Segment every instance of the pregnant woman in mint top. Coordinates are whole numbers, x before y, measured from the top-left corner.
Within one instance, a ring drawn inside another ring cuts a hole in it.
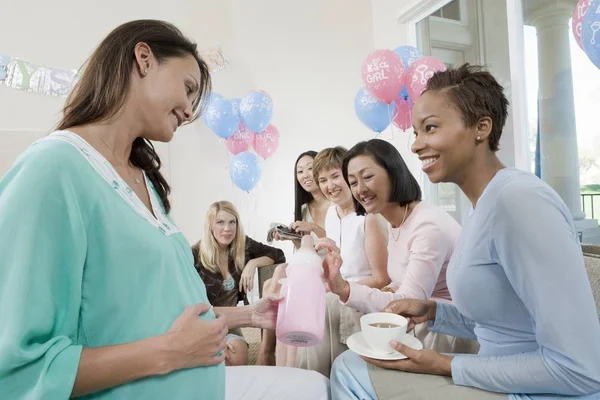
[[[454,304],[428,300],[403,299],[392,302],[385,310],[409,316],[414,323],[427,322],[431,331],[479,340],[480,348],[478,355],[440,354],[432,350],[414,350],[401,345],[395,347],[409,359],[394,361],[367,360],[378,367],[367,368],[367,364],[355,354],[347,352],[337,359],[331,374],[333,399],[417,398],[422,399],[528,399],[552,399],[562,397],[600,399],[600,325],[575,226],[569,210],[557,193],[547,184],[528,172],[505,167],[496,155],[508,111],[508,103],[502,88],[489,72],[467,64],[458,68],[436,73],[428,82],[428,87],[414,105],[415,140],[411,148],[423,162],[423,170],[432,182],[452,182],[458,184],[474,207],[464,222],[459,241],[447,270],[447,282]]]
[[[244,326],[274,328],[277,302],[268,298],[251,307],[213,308],[208,304],[205,286],[195,270],[189,244],[170,218],[169,187],[160,172],[160,161],[149,140],[169,142],[180,124],[191,121],[210,88],[209,70],[192,43],[175,27],[162,21],[144,20],[127,22],[111,32],[91,56],[67,102],[57,131],[28,148],[0,181],[0,399],[63,399],[80,396],[97,399],[225,399],[225,379],[236,382],[227,388],[229,399],[259,394],[261,398],[299,398],[296,393],[327,399],[327,381],[316,376],[266,367],[224,368],[227,329]]]

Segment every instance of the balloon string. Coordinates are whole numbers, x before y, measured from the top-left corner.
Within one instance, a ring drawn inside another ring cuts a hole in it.
[[[392,120],[393,117],[391,115],[391,109],[390,111],[388,107],[388,114],[390,114],[390,122],[389,126],[391,133],[391,140],[393,141],[395,138],[395,133],[394,124]]]
[[[413,137],[414,133],[413,131],[412,135],[410,134],[407,135],[407,148],[409,151],[413,151],[411,149],[411,137]],[[409,129],[411,128],[410,126]],[[410,113],[410,110],[409,111]]]
[[[408,129],[413,129],[413,130],[412,134],[407,135],[407,146],[409,151],[411,151],[411,136],[414,140],[414,130],[412,122],[412,112],[413,104],[411,99],[407,97],[406,101],[408,102],[408,109],[409,117],[408,119],[410,122]]]
[[[393,141],[395,137],[395,131],[393,125],[393,118],[390,105],[388,104],[387,110],[388,108],[389,125],[390,130],[391,134],[391,140]]]

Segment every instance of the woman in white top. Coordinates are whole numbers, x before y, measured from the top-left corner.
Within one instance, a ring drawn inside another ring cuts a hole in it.
[[[289,227],[299,233],[310,234],[316,239],[320,238],[325,236],[324,222],[326,213],[331,203],[323,194],[314,180],[313,173],[313,162],[317,152],[311,150],[303,152],[299,155],[294,165],[295,195],[294,221]],[[293,240],[295,247],[298,248],[300,244],[300,240]],[[280,240],[279,236],[275,233],[274,240]]]
[[[295,195],[294,222],[289,226],[296,231],[312,235],[315,240],[325,236],[325,215],[331,203],[322,193],[313,176],[313,162],[317,152],[309,149],[299,155],[294,165]],[[261,345],[257,359],[257,365],[274,365],[276,341],[275,330],[263,330]],[[263,296],[265,297],[272,293],[279,293],[280,287],[278,280],[285,275],[285,268],[288,264],[284,264],[275,271],[272,279],[266,280],[263,285]],[[300,240],[293,240],[295,248],[299,248]],[[273,239],[280,240],[279,236],[276,232]],[[321,252],[324,256],[325,252]]]
[[[325,220],[326,237],[334,240],[348,259],[341,272],[351,280],[369,287],[381,288],[390,282],[386,269],[387,261],[387,251],[386,246],[387,238],[385,228],[380,217],[376,215],[357,215],[350,189],[343,177],[342,170],[343,160],[347,153],[346,148],[339,147],[329,148],[319,152],[313,163],[313,174],[322,192],[333,204],[328,210]]]
[[[332,239],[342,251],[348,260],[344,264],[341,271],[343,278],[353,282],[357,282],[370,279],[372,275],[371,268],[365,245],[365,229],[366,219],[364,215],[359,215],[355,212],[351,212],[341,217],[339,211],[343,208],[335,204],[328,209],[325,220],[325,225],[328,238]],[[374,285],[367,281],[366,285],[372,287],[380,286],[377,284]],[[377,233],[381,233],[381,229],[377,229]]]
[[[379,217],[375,215],[365,216],[358,216],[355,211],[351,192],[342,175],[342,162],[348,150],[341,147],[336,147],[323,150],[316,156],[312,164],[313,180],[319,182],[319,189],[333,205],[328,209],[325,219],[325,230],[328,237],[336,238],[349,261],[345,265],[344,273],[351,280],[370,287],[381,288],[390,282],[386,268],[387,262],[386,233]],[[357,329],[359,313],[349,308],[342,306],[337,295],[329,293],[327,297],[326,334],[322,344],[309,349],[302,349],[297,355],[297,348],[276,343],[276,365],[296,367],[315,370],[328,377],[332,361],[346,349],[345,339]],[[280,266],[275,271],[269,291],[262,291],[265,295],[279,292],[280,286],[278,281],[285,277],[285,268]],[[273,357],[263,353],[264,359],[268,362]],[[267,349],[264,337],[261,350]]]
[[[326,212],[330,205],[330,201],[326,198],[315,181],[313,175],[313,162],[318,152],[310,150],[299,155],[296,161],[294,169],[295,177],[295,197],[294,220],[290,227],[296,231],[312,235],[316,238],[325,237],[325,232],[324,225]],[[300,246],[299,242],[294,245]]]
[[[342,175],[342,162],[348,150],[341,147],[323,149],[315,158],[313,164],[314,177],[325,197],[333,203],[327,213],[325,220],[326,235],[339,245],[348,261],[344,263],[342,272],[347,279],[369,287],[382,288],[390,282],[387,272],[387,245],[386,231],[378,215],[360,216],[356,214],[351,191]],[[333,293],[327,293],[325,335],[321,345],[309,348],[298,348],[277,344],[276,364],[314,370],[328,376],[334,359],[347,349],[346,339],[359,329],[359,319],[362,313],[341,304],[338,296]]]

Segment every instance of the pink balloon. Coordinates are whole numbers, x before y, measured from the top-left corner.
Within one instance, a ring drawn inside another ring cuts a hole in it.
[[[377,99],[388,104],[395,100],[403,87],[406,71],[401,59],[394,51],[385,49],[377,50],[370,53],[362,64],[362,79],[365,86],[369,93]]]
[[[439,59],[429,56],[425,56],[420,58],[412,64],[408,70],[406,78],[406,84],[409,97],[413,102],[416,101],[421,94],[427,87],[427,81],[432,77],[435,72],[446,70],[446,65]]]
[[[574,37],[577,43],[581,49],[583,49],[582,38],[582,32],[583,20],[589,7],[593,0],[579,0],[574,10],[572,21],[572,29]]]
[[[242,152],[249,150],[253,144],[255,133],[247,129],[241,120],[239,123],[238,129],[232,136],[227,139],[225,143],[228,151],[234,155],[236,155]]]
[[[253,146],[256,153],[264,159],[266,159],[272,155],[277,149],[279,145],[279,141],[280,135],[277,128],[273,125],[268,125],[262,132],[255,135],[254,140]]]
[[[411,116],[412,108],[412,102],[403,98],[398,98],[395,100],[397,107],[397,112],[392,122],[393,122],[395,126],[404,131],[412,127],[412,114]]]

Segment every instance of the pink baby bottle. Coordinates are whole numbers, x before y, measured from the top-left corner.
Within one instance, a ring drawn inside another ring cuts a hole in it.
[[[292,257],[287,268],[287,276],[282,285],[281,294],[285,298],[279,303],[276,331],[278,340],[285,344],[300,347],[308,347],[317,345],[323,340],[325,316],[325,287],[322,276],[323,275],[322,260],[314,249],[314,242],[311,236],[306,235],[302,237],[301,246]]]

